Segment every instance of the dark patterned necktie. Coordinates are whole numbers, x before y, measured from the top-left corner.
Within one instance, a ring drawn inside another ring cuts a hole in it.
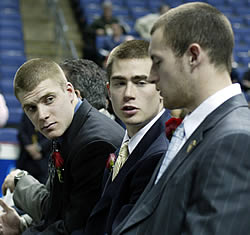
[[[56,173],[57,173],[59,182],[63,183],[63,172],[64,170],[63,165],[64,161],[61,155],[59,149],[60,151],[60,146],[58,142],[54,140],[52,142],[52,150],[53,150],[51,155],[49,159],[49,175],[52,182],[54,178]]]

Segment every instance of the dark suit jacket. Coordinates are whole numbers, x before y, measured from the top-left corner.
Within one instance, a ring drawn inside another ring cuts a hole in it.
[[[158,164],[152,177],[148,185],[134,207],[123,221],[112,234],[141,235],[220,235],[250,234],[250,228],[249,218],[250,212],[250,113],[246,101],[242,95],[237,95],[228,100],[208,116],[196,130],[177,154],[157,184],[154,185],[155,179],[161,164]]]
[[[117,176],[112,183],[112,171],[105,173],[104,177],[109,176],[101,198],[93,210],[87,224],[85,234],[92,235],[103,235],[105,232],[111,234],[112,229],[118,225],[125,217],[131,209],[145,188],[150,179],[155,167],[162,155],[164,155],[168,146],[168,141],[165,134],[165,123],[170,117],[169,111],[165,111],[144,136],[130,155]]]
[[[70,126],[62,136],[61,149],[61,154],[64,159],[64,183],[60,183],[56,173],[51,186],[48,192],[49,196],[44,196],[44,190],[40,190],[44,197],[41,201],[37,200],[43,213],[43,217],[44,221],[38,226],[34,226],[24,232],[24,234],[36,234],[41,231],[44,234],[68,234],[76,229],[83,228],[90,213],[99,198],[101,194],[101,185],[105,164],[109,153],[115,150],[121,143],[124,131],[117,123],[94,109],[85,99],[75,114],[72,122]],[[19,181],[15,191],[14,198],[16,205],[26,211],[31,201],[39,192],[29,191],[29,187],[18,188]],[[35,204],[33,208],[37,208]],[[20,199],[20,194],[23,197]]]

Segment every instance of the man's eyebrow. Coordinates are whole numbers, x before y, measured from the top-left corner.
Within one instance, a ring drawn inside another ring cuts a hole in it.
[[[42,96],[37,100],[33,102],[27,103],[23,105],[23,109],[26,107],[28,107],[36,105],[38,103],[42,100],[46,98],[51,95],[56,94],[53,92],[49,92],[47,93]]]
[[[148,76],[146,75],[137,75],[135,76],[134,76],[130,79],[135,80],[146,80]]]
[[[112,75],[111,80],[124,80],[126,79],[122,76],[118,75],[117,76],[113,76]]]
[[[33,103],[27,103],[22,106],[23,110],[25,110],[30,107],[36,105]]]

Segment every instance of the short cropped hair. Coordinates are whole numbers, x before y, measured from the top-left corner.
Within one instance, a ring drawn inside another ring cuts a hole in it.
[[[160,17],[156,22],[151,31],[152,35],[157,29],[161,28],[163,31],[163,37],[165,41],[165,45],[170,47],[172,49],[176,56],[180,57],[184,55],[190,44],[194,43],[198,43],[203,49],[207,51],[211,62],[216,67],[230,72],[232,68],[232,53],[234,45],[234,37],[231,25],[228,19],[218,10],[214,7],[206,3],[198,2],[193,3],[187,3],[175,8],[171,9]]]
[[[91,105],[98,109],[106,108],[107,104],[106,100],[107,96],[106,84],[107,82],[106,71],[105,71],[95,63],[92,61],[84,59],[68,59],[63,62],[60,65],[65,74],[68,81],[73,85],[75,89],[79,90],[82,97],[86,99]]]
[[[149,58],[148,50],[149,46],[149,42],[144,40],[130,40],[122,43],[118,46],[113,49],[110,54],[107,61],[107,74],[109,82],[112,74],[112,67],[114,60],[119,59],[138,59]]]
[[[21,92],[29,92],[33,90],[43,81],[49,79],[59,82],[57,83],[63,88],[61,89],[66,89],[66,85],[67,81],[65,76],[62,70],[58,64],[52,60],[40,58],[36,58],[28,61],[23,64],[17,71],[15,75],[14,82],[14,92],[18,100],[18,94]]]

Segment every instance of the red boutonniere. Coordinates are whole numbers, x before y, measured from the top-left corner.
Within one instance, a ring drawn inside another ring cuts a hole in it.
[[[113,168],[115,163],[116,155],[113,153],[111,153],[108,158],[108,159],[106,163],[106,168],[111,171]]]
[[[166,135],[169,141],[171,140],[173,134],[177,127],[181,124],[182,120],[181,118],[173,118],[175,117],[171,118],[165,123],[166,129]]]
[[[54,152],[53,152],[52,156],[54,163],[54,165],[56,169],[58,176],[59,181],[62,183],[63,183],[63,178],[62,171],[64,170],[63,168],[64,160],[61,155],[60,152],[56,151]]]

